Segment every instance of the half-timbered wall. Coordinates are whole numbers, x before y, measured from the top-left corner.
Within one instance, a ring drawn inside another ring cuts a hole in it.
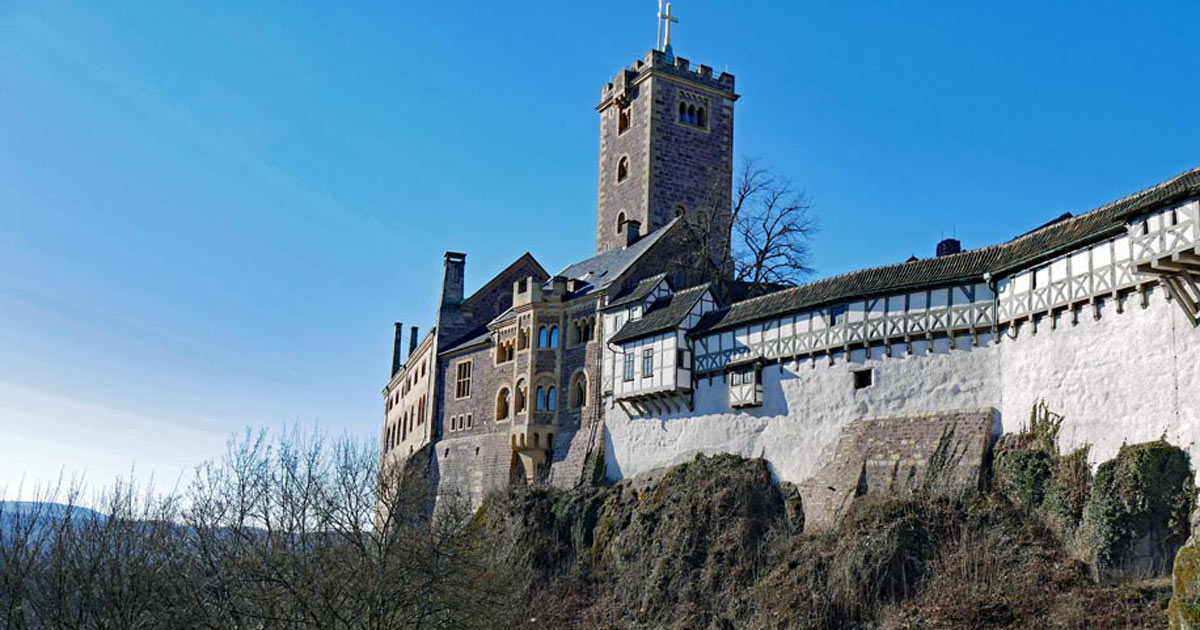
[[[690,458],[697,452],[727,452],[767,458],[778,478],[795,482],[806,481],[829,456],[846,426],[856,418],[988,408],[999,411],[997,432],[1019,431],[1037,399],[1066,416],[1059,440],[1065,449],[1091,444],[1092,463],[1114,457],[1121,444],[1165,438],[1190,450],[1194,460],[1200,456],[1200,329],[1157,279],[1135,271],[1139,259],[1178,251],[1195,252],[1200,240],[1195,226],[1198,205],[1193,201],[1153,214],[1146,229],[1132,222],[1130,232],[998,280],[994,320],[991,291],[985,283],[883,297],[814,310],[695,339],[694,410],[634,418],[617,405],[606,408],[608,477],[621,478]],[[762,354],[763,406],[731,409],[724,364],[751,353]],[[873,369],[871,384],[856,390],[854,371]]]

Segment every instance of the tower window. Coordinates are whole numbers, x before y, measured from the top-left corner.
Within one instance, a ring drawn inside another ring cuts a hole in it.
[[[678,111],[679,115],[678,122],[698,127],[707,128],[707,113],[706,108],[702,105],[698,106],[684,102],[680,102]]]
[[[628,157],[621,157],[618,162],[617,171],[617,181],[620,182],[627,179],[629,171],[629,161]]]
[[[617,233],[623,233],[625,228],[626,216],[624,212],[620,212],[617,217],[617,223],[616,227]]]
[[[631,108],[627,106],[620,109],[618,115],[618,133],[623,133],[629,129],[631,122]]]

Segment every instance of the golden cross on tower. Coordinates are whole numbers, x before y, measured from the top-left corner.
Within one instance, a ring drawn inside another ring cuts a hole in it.
[[[658,23],[659,29],[659,33],[656,40],[656,44],[661,50],[665,51],[669,50],[671,44],[670,40],[671,24],[680,22],[678,18],[672,15],[671,10],[671,2],[665,2],[665,12],[663,0],[659,0]]]

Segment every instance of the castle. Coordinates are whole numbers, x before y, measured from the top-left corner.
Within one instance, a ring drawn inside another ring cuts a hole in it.
[[[441,303],[432,328],[420,339],[414,326],[406,358],[401,355],[402,326],[397,323],[391,377],[383,390],[382,457],[386,463],[421,463],[441,496],[456,494],[477,502],[493,487],[538,479],[563,487],[636,475],[707,452],[730,452],[767,459],[776,477],[799,484],[805,502],[832,513],[871,484],[893,485],[929,467],[950,442],[968,483],[991,439],[1020,429],[1038,399],[1067,417],[1059,438],[1065,448],[1090,444],[1093,463],[1113,456],[1121,444],[1166,437],[1197,455],[1200,438],[1200,168],[1076,217],[1067,215],[1005,243],[964,251],[945,241],[935,257],[853,272],[743,300],[689,263],[685,225],[701,219],[723,227],[709,243],[714,256],[729,248],[728,210],[730,206],[735,77],[675,56],[667,42],[616,75],[601,91],[596,251],[552,275],[527,253],[468,296],[464,286],[465,254],[446,252]]]

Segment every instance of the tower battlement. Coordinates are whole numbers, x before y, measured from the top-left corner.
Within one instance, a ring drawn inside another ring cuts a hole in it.
[[[727,72],[722,72],[714,78],[712,67],[702,64],[692,66],[688,59],[677,56],[673,57],[673,61],[669,61],[666,54],[660,50],[651,50],[644,57],[617,73],[612,80],[604,85],[601,91],[601,102],[597,109],[602,110],[635,85],[655,72],[719,92],[734,100],[738,97],[735,93],[735,76]]]

